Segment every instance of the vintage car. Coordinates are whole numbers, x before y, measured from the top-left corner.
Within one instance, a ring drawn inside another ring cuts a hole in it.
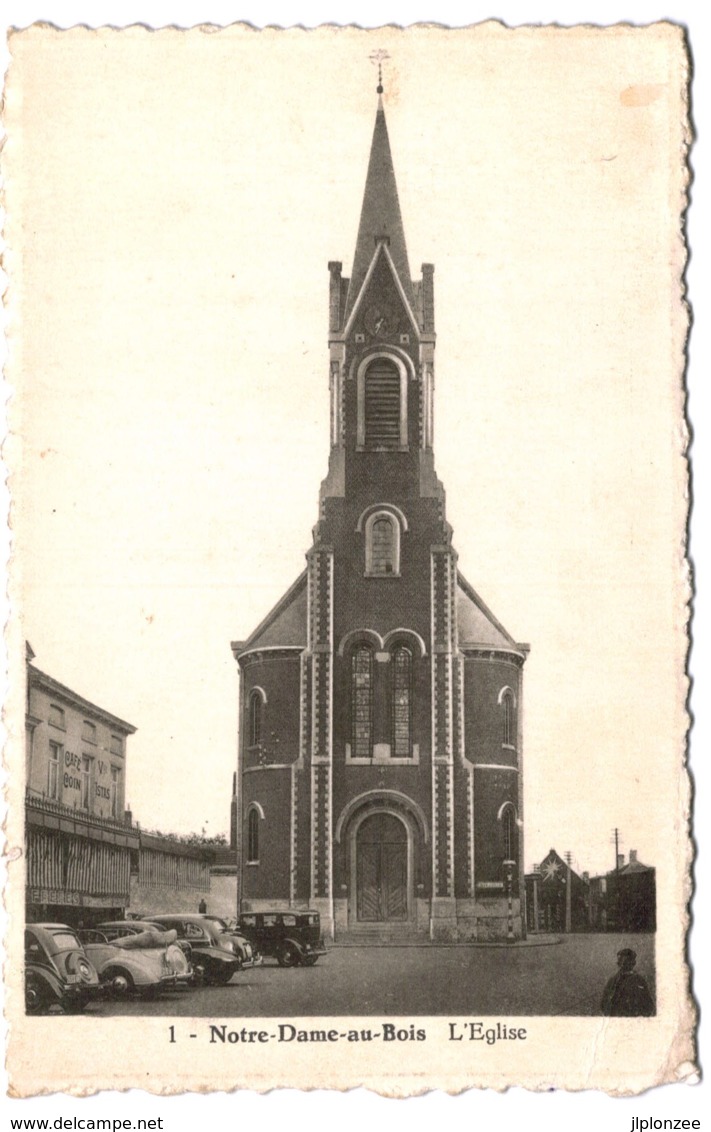
[[[54,923],[29,924],[25,932],[25,992],[27,1013],[34,1014],[48,1012],[55,1009],[63,1013],[76,1013],[82,1011],[88,1002],[97,997],[101,989],[97,971],[87,956],[74,930],[66,925]]]
[[[128,921],[116,921],[104,922],[96,925],[97,929],[104,934],[109,942],[114,942],[131,937],[139,936],[146,932],[165,931],[156,925],[144,920],[132,920]],[[179,940],[176,934],[172,939],[172,946],[177,946],[183,953],[185,960],[184,966],[178,960],[177,965],[180,969],[176,976],[176,985],[183,988],[193,981],[193,972],[191,956],[191,949],[189,943]],[[160,944],[164,945],[169,942],[161,939]],[[171,950],[171,955],[177,962],[177,958]]]
[[[147,925],[146,929],[136,933],[116,933],[96,928],[82,930],[79,935],[89,958],[96,968],[101,982],[120,988],[123,979],[126,991],[149,997],[165,989],[169,989],[190,978],[189,963],[183,951],[176,943],[176,934],[157,930],[153,925]]]
[[[321,934],[319,913],[312,910],[285,909],[267,912],[247,912],[240,915],[238,923],[240,930],[252,940],[254,946],[264,956],[275,957],[281,966],[288,967],[299,965],[313,966],[320,956],[327,953]]]
[[[220,927],[209,918],[201,914],[163,914],[150,917],[150,922],[164,931],[176,931],[178,943],[186,941],[190,944],[192,962],[196,977],[209,985],[225,985],[243,966],[240,950],[232,937],[224,933]]]
[[[262,956],[249,938],[239,929],[236,920],[228,920],[204,912],[199,918],[209,921],[216,926],[220,933],[229,936],[233,942],[242,962],[243,969],[261,965],[263,961]]]

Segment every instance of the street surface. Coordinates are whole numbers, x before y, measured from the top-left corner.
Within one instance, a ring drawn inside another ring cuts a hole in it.
[[[227,987],[202,987],[164,993],[154,1001],[130,999],[92,1004],[85,1013],[104,1017],[140,1015],[187,1017],[229,1018],[370,1015],[374,1016],[449,1015],[453,1016],[590,1015],[598,1013],[604,985],[616,971],[616,952],[622,947],[632,947],[637,953],[637,971],[646,978],[654,997],[654,935],[596,935],[563,936],[562,942],[543,946],[479,947],[335,947],[312,968],[281,968],[270,959],[261,967],[238,973]]]

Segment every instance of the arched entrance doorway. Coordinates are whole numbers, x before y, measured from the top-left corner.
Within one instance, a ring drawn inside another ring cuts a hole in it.
[[[356,909],[357,921],[367,923],[402,922],[409,918],[409,843],[407,827],[400,818],[386,811],[378,811],[364,818],[357,828],[355,839]]]

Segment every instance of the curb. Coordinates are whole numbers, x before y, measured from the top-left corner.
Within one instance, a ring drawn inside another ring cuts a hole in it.
[[[548,937],[540,939],[517,940],[512,943],[497,941],[446,942],[426,940],[420,941],[389,941],[385,942],[365,941],[330,941],[328,950],[355,948],[366,949],[401,949],[410,948],[433,949],[469,949],[482,948],[512,950],[519,950],[527,948],[561,945],[564,937]]]

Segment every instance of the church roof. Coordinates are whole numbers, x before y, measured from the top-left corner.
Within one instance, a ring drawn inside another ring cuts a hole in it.
[[[509,634],[462,575],[458,572],[457,603],[458,633],[460,646],[506,649],[507,651],[526,652],[528,647],[520,645]]]
[[[233,644],[236,655],[256,649],[267,648],[305,648],[307,643],[307,572],[304,571],[258,626],[246,641]],[[529,647],[516,642],[496,618],[462,575],[458,572],[457,601],[457,612],[460,646],[500,649],[525,653]]]
[[[298,647],[305,648],[307,643],[307,571],[304,571],[244,643],[232,645],[237,655],[258,648],[279,648]]]
[[[347,321],[354,307],[376,250],[378,240],[387,237],[389,253],[410,307],[415,308],[405,237],[385,116],[381,98],[379,99],[368,167],[358,234],[346,304],[345,317]]]

